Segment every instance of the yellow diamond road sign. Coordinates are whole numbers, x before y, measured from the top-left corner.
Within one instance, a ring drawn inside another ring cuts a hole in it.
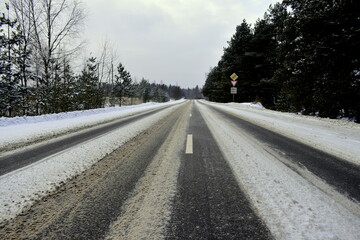
[[[234,72],[230,77],[232,80],[236,80],[238,77]]]

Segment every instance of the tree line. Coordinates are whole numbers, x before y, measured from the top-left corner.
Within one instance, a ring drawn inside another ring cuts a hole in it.
[[[0,17],[0,117],[7,117],[33,115],[99,108],[106,105],[113,106],[133,103],[133,99],[139,99],[143,102],[153,101],[162,102],[184,97],[184,91],[178,86],[168,86],[164,84],[151,83],[147,79],[136,82],[111,50],[107,41],[105,42],[101,53],[99,57],[92,56],[87,59],[80,73],[75,73],[71,63],[79,52],[83,44],[73,44],[79,33],[85,18],[84,9],[79,1],[73,0],[11,0],[6,5]]]
[[[258,19],[253,27],[244,20],[236,29],[217,66],[210,69],[203,90],[204,96],[213,101],[224,102],[233,101],[230,92],[230,75],[235,72],[238,76],[237,82],[238,93],[235,97],[235,102],[259,101],[268,108],[284,111],[288,111],[333,118],[344,117],[360,122],[360,10],[358,1],[346,0],[285,0],[270,7],[262,19]]]

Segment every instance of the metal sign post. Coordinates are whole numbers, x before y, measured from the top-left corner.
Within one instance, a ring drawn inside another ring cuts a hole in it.
[[[234,101],[234,97],[236,93],[237,95],[237,88],[235,87],[231,87],[231,91],[230,91],[233,96],[233,103]]]

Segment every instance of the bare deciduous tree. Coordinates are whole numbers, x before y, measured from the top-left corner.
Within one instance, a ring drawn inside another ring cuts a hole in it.
[[[74,0],[12,0],[12,3],[16,10],[17,15],[22,27],[31,39],[31,43],[34,49],[41,59],[43,67],[43,75],[45,81],[49,81],[51,61],[55,60],[57,57],[58,48],[67,49],[66,51],[62,51],[62,55],[67,55],[72,54],[79,49],[79,45],[75,46],[70,46],[69,42],[65,42],[68,40],[75,37],[79,32],[79,28],[82,24],[85,18],[85,14],[80,1]]]
[[[98,62],[99,66],[98,71],[99,69],[99,82],[103,82],[105,81],[109,83],[113,83],[114,75],[114,68],[113,66],[115,62],[117,62],[119,57],[117,52],[114,49],[113,43],[112,43],[106,38],[103,43],[100,49],[101,49],[99,60]]]
[[[49,102],[50,90],[53,84],[57,84],[54,81],[56,65],[61,58],[67,57],[71,59],[70,55],[75,53],[82,45],[82,43],[76,44],[74,40],[80,32],[80,27],[84,21],[85,15],[84,8],[79,0],[10,0],[24,40],[21,46],[24,53],[31,50],[31,54],[27,60],[26,58],[23,67],[31,65],[32,71],[36,77],[32,77],[34,80],[33,86],[36,86],[36,113],[38,114],[42,111],[49,112],[47,105]],[[26,87],[30,78],[27,74],[23,74],[22,85]]]

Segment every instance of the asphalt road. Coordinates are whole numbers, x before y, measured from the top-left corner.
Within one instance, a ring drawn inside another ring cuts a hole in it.
[[[149,115],[155,114],[163,109],[162,107],[161,109],[151,110],[115,121],[82,131],[80,133],[70,137],[62,138],[59,140],[54,140],[29,149],[24,151],[20,151],[12,154],[8,154],[4,156],[0,157],[0,176],[33,163],[47,157],[89,140],[99,136],[107,133],[117,128],[122,127]]]
[[[258,126],[231,114],[216,108],[210,108],[234,124],[240,129],[252,135],[273,150],[278,152],[282,157],[283,163],[284,163],[295,171],[299,169],[293,167],[293,163],[297,165],[301,168],[306,169],[322,179],[328,184],[332,186],[341,193],[359,202],[360,202],[360,166],[351,163],[312,147],[274,132]]]
[[[151,129],[141,134],[102,160],[90,170],[66,183],[56,192],[48,197],[39,202],[29,211],[21,215],[0,229],[0,239],[103,239],[111,224],[122,212],[122,206],[140,178],[153,159],[161,145],[166,141],[168,135],[179,117],[183,114],[183,109],[188,105],[189,104],[180,107],[168,117],[162,120]],[[149,114],[157,113],[154,111],[134,118],[139,118]],[[129,122],[135,119],[131,118],[126,120],[126,124],[130,124]],[[123,120],[119,125],[124,124]]]
[[[206,124],[196,104],[188,102],[180,106],[154,126],[125,144],[81,175],[69,180],[54,192],[34,205],[29,211],[24,212],[14,219],[0,226],[0,239],[105,239],[155,239],[147,229],[149,236],[126,237],[126,229],[121,237],[108,238],[109,232],[114,228],[113,223],[126,214],[126,202],[135,196],[134,189],[144,189],[141,181],[146,175],[150,186],[161,173],[148,171],[154,163],[164,156],[180,163],[174,179],[176,186],[173,194],[169,199],[171,212],[163,225],[157,227],[164,230],[158,231],[167,239],[273,239],[271,232],[254,209],[251,202],[234,175],[232,170],[220,149],[215,138]],[[236,126],[240,132],[245,131],[253,136],[262,144],[279,153],[279,160],[301,175],[301,168],[307,169],[343,194],[360,201],[360,171],[359,167],[266,129],[262,128],[231,114],[216,108],[208,107],[208,111],[222,116],[225,124],[230,123]],[[14,156],[12,160],[0,159],[0,175],[26,165],[50,155],[57,151],[63,151],[70,147],[152,114],[156,114],[160,109],[123,119],[86,132],[48,145]],[[175,149],[166,149],[167,143],[173,141],[177,133],[180,140]],[[143,209],[135,205],[141,203],[135,201],[130,208]],[[30,159],[17,164],[17,158],[22,159],[26,157]],[[160,201],[161,197],[154,195],[154,201]],[[172,177],[165,170],[165,175]],[[152,209],[148,209],[150,217]]]
[[[251,204],[241,189],[224,157],[197,108],[194,107],[189,122],[188,133],[193,136],[193,154],[187,154],[183,151],[181,166],[178,181],[178,190],[174,202],[174,207],[172,217],[168,229],[167,239],[259,239],[272,239],[270,232],[253,210]]]

